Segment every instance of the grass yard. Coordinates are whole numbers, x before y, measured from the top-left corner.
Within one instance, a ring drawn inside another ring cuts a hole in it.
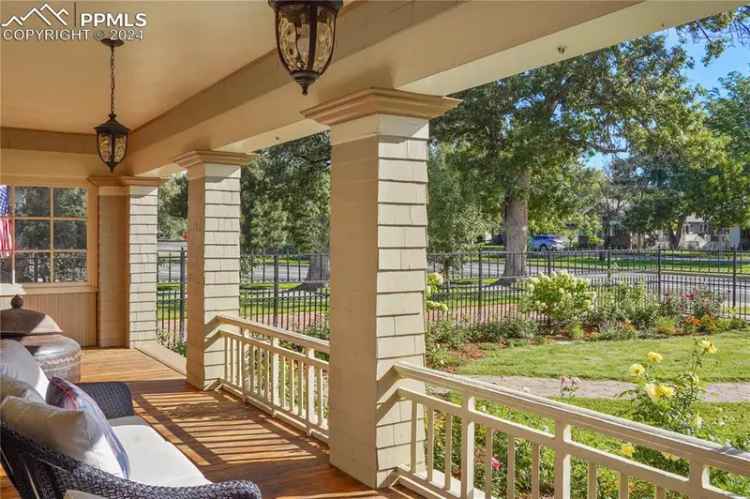
[[[683,372],[696,338],[687,336],[664,339],[645,339],[621,341],[578,341],[504,348],[498,345],[482,345],[484,357],[469,362],[458,369],[459,374],[494,375],[511,375],[558,378],[563,375],[591,379],[605,379],[628,380],[628,367],[636,362],[643,362],[647,353],[653,351],[661,353],[665,359],[659,367],[663,375],[674,375]],[[750,380],[750,330],[743,330],[710,336],[719,350],[716,354],[708,358],[702,378],[707,381],[741,381]]]

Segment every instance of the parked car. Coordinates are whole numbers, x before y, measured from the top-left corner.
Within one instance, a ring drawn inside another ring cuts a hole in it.
[[[563,250],[567,248],[567,242],[561,236],[548,234],[544,234],[540,235],[532,236],[529,246],[531,250],[536,251]]]

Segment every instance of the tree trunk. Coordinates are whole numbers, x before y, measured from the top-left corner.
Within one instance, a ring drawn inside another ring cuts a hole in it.
[[[684,221],[678,221],[676,229],[670,228],[669,230],[670,248],[672,251],[679,249],[679,245],[682,237],[682,230],[684,225]]]
[[[313,291],[321,288],[327,286],[330,278],[330,260],[328,254],[311,254],[309,260],[308,271],[304,282],[295,289],[301,289]]]
[[[530,179],[530,172],[526,170],[519,175],[517,188],[511,196],[507,199],[505,207],[506,258],[503,277],[505,281],[512,280],[525,276],[527,272],[528,224],[528,191]]]

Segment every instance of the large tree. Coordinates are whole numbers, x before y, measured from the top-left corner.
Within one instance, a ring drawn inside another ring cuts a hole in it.
[[[572,206],[570,197],[560,195],[581,159],[594,152],[611,153],[627,153],[626,132],[649,121],[659,109],[659,102],[680,89],[685,82],[681,72],[689,60],[681,48],[666,48],[663,36],[650,36],[596,52],[530,71],[460,93],[463,104],[435,122],[436,140],[450,143],[461,157],[460,166],[464,180],[483,196],[485,206],[494,208],[503,217],[506,234],[506,249],[512,256],[506,262],[505,275],[511,278],[525,273],[530,208],[540,208],[532,216],[539,226],[545,219],[558,217]]]

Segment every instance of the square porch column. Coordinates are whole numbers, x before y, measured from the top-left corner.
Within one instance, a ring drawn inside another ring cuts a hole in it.
[[[188,222],[187,335],[187,378],[189,383],[200,389],[210,388],[224,374],[225,356],[223,341],[212,341],[214,331],[206,330],[205,325],[218,314],[239,316],[240,276],[240,168],[247,165],[252,157],[246,154],[211,151],[193,151],[180,156],[174,161],[187,170],[188,182]]]
[[[458,100],[382,89],[369,89],[313,108],[305,112],[305,116],[331,127],[332,153],[331,226],[331,374],[329,394],[330,460],[332,464],[371,487],[385,486],[394,468],[409,463],[409,447],[411,408],[408,402],[387,403],[400,382],[394,379],[390,368],[400,360],[420,365],[424,364],[424,300],[427,234],[427,168],[429,120],[455,107]],[[409,387],[420,390],[424,387],[413,383]]]
[[[98,187],[99,201],[98,251],[99,255],[98,339],[97,344],[101,347],[128,346],[132,348],[156,343],[156,305],[158,213],[158,188],[162,180],[154,177],[109,176],[97,176],[88,179]]]

